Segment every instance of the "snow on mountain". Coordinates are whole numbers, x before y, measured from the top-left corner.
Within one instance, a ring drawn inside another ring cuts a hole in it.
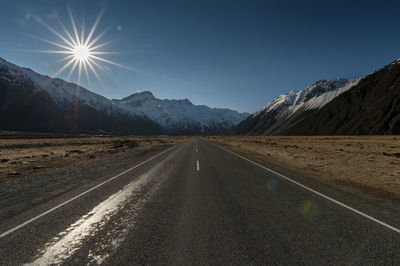
[[[353,87],[358,83],[360,79],[354,79],[350,80],[344,79],[337,79],[335,80],[321,80],[316,82],[312,85],[300,91],[292,91],[286,94],[282,94],[267,104],[237,126],[238,133],[245,134],[274,134],[287,127],[312,112],[321,108],[337,96]]]
[[[52,78],[48,76],[39,74],[28,68],[18,66],[0,58],[0,68],[2,71],[2,78],[7,79],[7,75],[12,75],[14,82],[23,82],[27,80],[31,81],[35,85],[37,89],[43,90],[47,92],[60,107],[65,104],[74,103],[78,101],[95,109],[101,111],[108,113],[116,112],[129,113],[134,115],[145,116],[143,113],[137,113],[133,110],[128,110],[124,107],[120,107],[107,98],[92,92],[76,84],[70,83],[58,78]]]
[[[212,108],[202,105],[195,105],[187,99],[179,100],[161,99],[155,98],[153,94],[147,90],[143,92],[138,92],[120,100],[113,100],[115,103],[122,104],[138,112],[144,113],[152,119],[168,129],[189,129],[192,127],[200,127],[202,131],[206,128],[217,128],[230,129],[249,115],[246,113],[241,113],[229,109],[217,108]]]
[[[353,80],[342,79],[330,80],[332,81],[325,80],[321,80],[316,82],[311,86],[299,91],[292,91],[286,94],[282,94],[275,99],[268,103],[260,110],[253,114],[253,117],[258,115],[261,113],[270,112],[280,108],[285,107],[285,114],[289,116],[301,108],[305,108],[306,110],[313,109],[321,108],[322,107],[335,97],[357,84],[360,79],[351,79]]]
[[[155,98],[152,93],[147,91],[133,94],[120,100],[111,100],[90,91],[76,84],[70,83],[58,78],[52,78],[48,76],[39,74],[28,68],[20,67],[4,60],[0,58],[0,78],[14,84],[29,84],[29,86],[12,86],[16,88],[27,88],[45,92],[50,96],[59,107],[70,105],[71,106],[77,103],[90,107],[110,115],[126,115],[134,117],[141,117],[145,119],[150,119],[158,123],[170,132],[181,132],[185,131],[191,133],[227,133],[238,123],[250,114],[244,113],[240,113],[232,110],[219,108],[212,108],[202,105],[193,105],[188,99],[180,100],[163,100]]]

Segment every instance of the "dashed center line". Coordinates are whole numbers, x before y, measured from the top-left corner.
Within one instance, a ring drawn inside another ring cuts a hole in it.
[[[197,160],[197,171],[200,171],[200,167],[199,160]]]

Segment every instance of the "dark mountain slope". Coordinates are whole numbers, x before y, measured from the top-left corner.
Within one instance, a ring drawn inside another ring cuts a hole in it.
[[[102,130],[117,133],[144,134],[161,134],[162,130],[160,125],[146,118],[129,116],[126,114],[110,113],[110,114],[95,109],[78,101],[74,104],[68,103],[61,105],[57,104],[47,92],[35,86],[33,82],[28,79],[23,79],[12,76],[7,71],[0,69],[0,130],[7,130],[29,131],[42,132],[63,132],[72,133],[95,132]]]
[[[283,132],[282,135],[351,135],[384,134],[400,134],[400,61],[398,60],[369,75],[363,79],[355,86],[332,100],[317,112],[302,120]]]
[[[348,80],[346,79],[337,79],[335,80],[321,80],[316,82],[310,86],[298,91],[292,91],[286,94],[282,94],[268,103],[261,109],[248,117],[236,126],[235,131],[237,134],[250,135],[277,135],[293,125],[321,108],[330,101],[342,93],[348,90],[359,82],[359,79]]]

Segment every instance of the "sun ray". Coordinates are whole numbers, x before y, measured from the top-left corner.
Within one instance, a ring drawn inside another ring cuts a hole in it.
[[[92,47],[88,47],[89,51],[92,51],[98,49],[107,45],[113,42],[114,41],[109,41],[102,43]]]
[[[78,67],[78,84],[80,84],[81,75],[82,67],[82,60],[79,60]]]
[[[83,64],[83,66],[84,72],[88,82],[90,88],[91,86],[91,81],[87,68],[88,63],[86,59],[85,64]]]
[[[66,56],[60,59],[54,61],[54,63],[59,63],[67,60],[70,59],[74,58],[74,55],[72,54],[67,56]]]
[[[116,54],[120,54],[120,52],[109,52],[103,51],[105,52],[101,51],[93,51],[95,52],[90,51],[90,55],[107,55]]]
[[[92,71],[96,77],[100,82],[103,86],[104,84],[102,80],[98,74],[97,72],[92,65],[93,64],[89,61],[91,60],[88,60],[87,63],[89,67]]]
[[[72,12],[70,8],[68,8],[68,10],[70,18],[73,28],[76,40],[78,45],[81,45],[80,38],[79,40],[79,35],[77,29],[73,16]]]
[[[95,42],[97,42],[109,31],[110,27],[107,28],[93,39],[87,46],[88,48],[92,48],[93,45],[97,43]]]
[[[131,71],[145,75],[150,75],[146,73],[134,68],[130,67],[117,63],[110,60],[105,59],[94,55],[91,55],[90,58],[93,58],[106,63],[117,66],[121,68],[127,69]]]
[[[127,66],[125,66],[121,64],[114,62],[110,60],[105,59],[94,55],[91,55],[90,57],[106,63],[117,66],[123,68],[128,69],[133,71],[137,71],[136,70]]]
[[[52,41],[44,39],[45,38],[41,38],[27,33],[22,33],[25,35],[38,40],[48,43],[53,45],[67,50],[71,50],[72,52],[73,48],[71,47],[69,47]]]
[[[68,72],[67,80],[70,79],[70,78],[72,75],[79,61],[80,60],[74,59],[74,63],[69,73]]]
[[[73,44],[72,46],[76,46],[78,45],[75,41],[70,33],[58,18],[58,21],[61,27],[64,31],[69,39],[70,39]]]
[[[37,52],[41,53],[58,54],[67,54],[72,55],[73,53],[72,51],[58,50],[33,50],[21,49],[23,50],[18,49],[18,50],[15,51],[24,52]]]
[[[84,44],[84,27],[85,23],[83,19],[81,30],[81,40],[80,38],[81,42],[81,45],[86,47]]]
[[[96,19],[92,27],[86,40],[84,44],[86,46],[88,46],[88,44],[90,40],[91,39],[93,34],[96,29],[98,24],[99,24],[100,20],[104,13],[105,9],[106,8],[102,8],[102,9]]]
[[[57,36],[62,40],[68,44],[68,45],[73,46],[73,44],[55,30],[44,22],[42,21],[44,20],[39,19],[39,23],[41,23],[43,25],[49,30]]]
[[[54,74],[55,76],[60,74],[61,73],[69,66],[75,61],[73,57],[70,61],[69,61]]]
[[[91,58],[89,56],[88,61],[89,61],[95,66],[102,71],[108,74],[106,70],[104,68]]]

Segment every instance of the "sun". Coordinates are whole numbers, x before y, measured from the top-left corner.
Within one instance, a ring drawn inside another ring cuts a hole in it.
[[[87,34],[85,34],[83,23],[82,27],[78,27],[71,10],[68,8],[69,15],[72,28],[71,33],[64,25],[59,18],[58,19],[60,30],[58,31],[44,22],[41,18],[36,18],[37,21],[58,37],[60,41],[58,42],[26,34],[32,37],[57,47],[59,50],[32,50],[35,52],[39,52],[65,55],[56,62],[66,62],[57,72],[52,75],[56,76],[69,69],[67,81],[75,71],[77,71],[78,77],[77,84],[80,84],[81,77],[84,73],[90,86],[90,73],[93,73],[96,78],[102,83],[98,70],[107,72],[107,67],[101,64],[107,64],[116,66],[140,73],[137,70],[117,63],[103,57],[104,55],[117,54],[117,52],[112,52],[104,51],[104,48],[112,42],[111,40],[102,42],[101,39],[106,33],[107,29],[96,35],[95,33],[101,18],[104,12],[104,8],[99,14]]]
[[[73,53],[75,60],[83,61],[84,62],[88,60],[91,55],[90,51],[88,47],[84,45],[78,45],[74,47]]]

